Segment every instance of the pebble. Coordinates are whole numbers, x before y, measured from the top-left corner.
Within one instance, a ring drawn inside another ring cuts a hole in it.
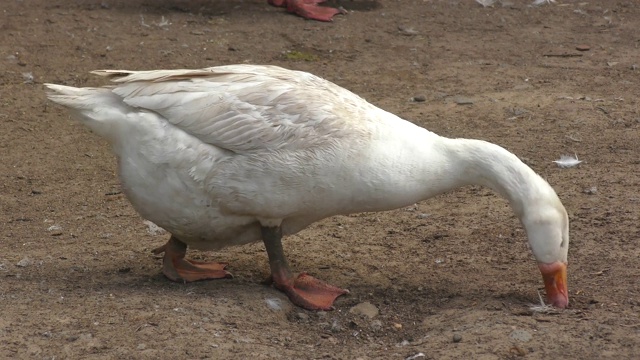
[[[525,330],[521,329],[516,329],[511,332],[510,337],[511,339],[522,342],[526,342],[531,341],[532,337],[531,333]]]
[[[453,335],[453,342],[455,343],[457,343],[461,342],[462,338],[463,337],[459,334],[457,333]]]
[[[381,321],[379,320],[373,320],[371,323],[371,329],[375,331],[378,331],[382,329],[383,325]]]
[[[427,356],[424,353],[420,352],[416,354],[405,358],[405,360],[412,360],[424,358]]]
[[[23,259],[19,261],[16,265],[16,266],[21,267],[25,267],[29,266],[33,263],[31,259],[27,258],[23,258]]]
[[[398,29],[401,34],[407,36],[413,36],[418,34],[418,31],[417,31],[411,27],[401,25],[397,27],[399,28]]]
[[[299,312],[295,315],[298,320],[304,321],[308,321],[309,319],[309,315],[303,312]]]
[[[417,102],[425,102],[426,100],[426,96],[422,95],[417,95],[412,98],[412,101]]]
[[[527,114],[528,112],[526,109],[514,107],[509,109],[509,112],[516,117]]]
[[[468,97],[467,97],[459,95],[458,96],[454,96],[453,99],[454,102],[459,105],[469,105],[474,104],[474,100]]]
[[[371,319],[375,317],[379,314],[379,311],[377,307],[369,302],[363,302],[353,307],[349,310],[350,313],[367,317]]]
[[[596,186],[593,186],[589,188],[584,190],[584,194],[585,193],[589,195],[593,195],[597,194],[598,191]]]
[[[590,46],[585,44],[581,44],[581,45],[576,46],[576,50],[581,51],[588,51],[590,50]]]
[[[330,327],[331,332],[338,332],[342,331],[342,327],[338,321],[336,320],[334,320],[331,325],[331,329]]]
[[[142,222],[147,225],[147,232],[148,234],[153,236],[165,234],[166,230],[160,227],[151,221],[146,220]]]
[[[394,329],[397,330],[401,330],[403,326],[401,325],[403,324],[398,323],[394,323],[393,326]]]
[[[22,73],[22,74],[24,81],[24,83],[30,84],[34,82],[34,77],[32,73],[30,72],[26,72]],[[33,194],[37,194],[36,193],[32,191]]]
[[[522,348],[521,348],[517,346],[513,346],[509,351],[519,356],[523,357],[527,355],[527,351]]]

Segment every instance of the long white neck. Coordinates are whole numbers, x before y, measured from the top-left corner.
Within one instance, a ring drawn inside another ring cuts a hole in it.
[[[490,188],[509,201],[516,215],[522,219],[526,215],[525,211],[535,205],[541,205],[540,202],[549,201],[555,203],[559,201],[555,192],[550,185],[513,154],[499,146],[488,142],[479,140],[439,138],[435,146],[440,157],[439,161],[443,162],[447,165],[440,167],[441,171],[438,178],[444,191],[450,190],[465,185],[482,185]],[[430,172],[429,168],[424,170]]]
[[[373,159],[375,174],[364,174],[361,178],[369,179],[370,183],[364,196],[379,198],[371,203],[384,204],[384,208],[374,208],[362,210],[385,210],[405,206],[466,185],[479,185],[489,187],[508,200],[514,211],[526,227],[530,216],[540,210],[555,209],[564,213],[564,208],[551,186],[513,154],[499,146],[485,141],[468,139],[452,139],[439,136],[413,124],[398,119],[392,122],[394,131],[381,132],[380,143],[371,149],[370,154]]]
[[[371,160],[366,169],[373,173],[358,174],[359,178],[370,181],[365,198],[379,194],[381,198],[373,203],[385,204],[387,209],[379,208],[370,210],[385,210],[405,206],[466,185],[480,185],[489,187],[508,200],[517,216],[523,219],[527,208],[541,201],[560,202],[551,186],[513,154],[499,146],[482,140],[460,139],[451,139],[439,136],[413,124],[397,119],[381,129],[373,146],[367,150]]]
[[[568,216],[556,193],[550,185],[514,155],[500,146],[482,140],[458,139],[444,138],[411,124],[395,121],[396,131],[390,132],[373,151],[372,158],[380,159],[375,167],[376,176],[372,176],[368,189],[380,189],[374,192],[378,204],[385,206],[367,210],[385,210],[405,206],[466,185],[481,185],[492,189],[507,200],[525,228],[532,250],[538,261],[548,263],[556,261],[566,261],[568,245]]]

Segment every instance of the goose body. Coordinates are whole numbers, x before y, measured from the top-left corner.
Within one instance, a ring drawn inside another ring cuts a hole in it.
[[[567,213],[551,186],[515,156],[499,146],[479,140],[444,138],[376,107],[349,91],[311,74],[272,66],[232,65],[193,70],[122,71],[106,70],[93,72],[112,78],[116,85],[99,88],[76,88],[48,83],[49,99],[72,109],[90,129],[110,142],[118,159],[119,175],[126,195],[140,215],[172,233],[170,242],[158,251],[165,251],[165,274],[176,281],[229,276],[221,267],[214,268],[218,276],[199,275],[192,279],[176,262],[183,257],[186,246],[198,249],[215,249],[263,240],[266,245],[276,286],[286,292],[295,304],[308,308],[328,308],[342,289],[332,288],[333,293],[319,305],[291,294],[287,287],[292,281],[280,243],[280,237],[296,233],[315,221],[334,215],[368,211],[382,211],[406,206],[458,187],[473,184],[488,186],[507,199],[524,226],[533,252],[542,271],[549,301],[559,307],[567,307],[566,267],[569,236]],[[312,278],[311,288],[330,286]]]

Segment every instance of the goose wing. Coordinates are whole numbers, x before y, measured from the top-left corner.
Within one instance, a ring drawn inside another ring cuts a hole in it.
[[[143,71],[99,70],[95,74],[110,77],[117,83],[111,90],[130,106],[155,112],[163,117],[170,123],[206,143],[238,153],[267,150],[297,149],[313,147],[329,140],[347,136],[353,131],[364,128],[353,119],[367,118],[363,114],[375,108],[361,98],[349,91],[309,73],[288,70],[273,66],[233,65],[194,70],[167,70]]]

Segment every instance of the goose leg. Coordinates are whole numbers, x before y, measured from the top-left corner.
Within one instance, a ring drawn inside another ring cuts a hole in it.
[[[343,14],[347,12],[342,8],[338,9],[335,8],[318,6],[318,4],[325,2],[327,0],[268,0],[269,4],[280,7],[286,7],[288,12],[296,14],[304,18],[308,19],[328,22],[332,20],[333,16],[341,13]]]
[[[303,308],[310,310],[331,310],[333,303],[338,296],[348,293],[348,290],[339,288],[326,283],[311,276],[306,273],[302,273],[295,278],[292,274],[284,254],[281,242],[282,234],[280,227],[262,227],[262,236],[269,259],[271,271],[271,277],[275,287],[285,293],[294,304]]]
[[[187,245],[175,237],[173,235],[166,244],[153,250],[153,254],[159,254],[164,252],[163,265],[163,274],[172,281],[181,282],[190,282],[202,280],[226,278],[231,278],[232,274],[224,270],[228,264],[224,263],[208,263],[185,259]]]

